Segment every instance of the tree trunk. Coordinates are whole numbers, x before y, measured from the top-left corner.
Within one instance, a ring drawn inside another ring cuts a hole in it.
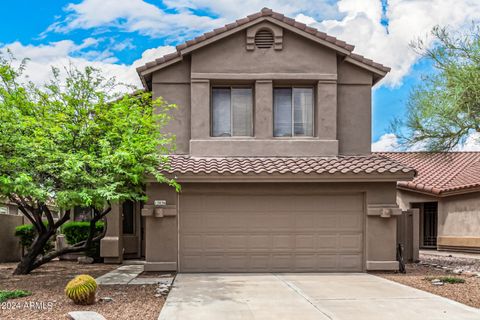
[[[35,262],[39,256],[42,252],[47,242],[56,231],[47,231],[36,238],[32,245],[28,250],[26,255],[24,255],[19,263],[13,273],[15,275],[24,275],[28,274],[38,266],[35,266]]]

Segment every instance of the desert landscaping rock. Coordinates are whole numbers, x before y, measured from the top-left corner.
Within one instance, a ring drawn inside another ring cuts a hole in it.
[[[99,299],[99,301],[104,302],[110,302],[114,301],[114,299],[110,297],[103,297]]]
[[[67,319],[74,320],[106,320],[106,318],[99,314],[99,313],[91,311],[72,311],[74,312],[69,312],[67,315]]]
[[[94,261],[95,260],[91,257],[86,256],[82,256],[77,258],[77,262],[80,264],[92,264]]]
[[[448,274],[445,270],[432,267],[433,266],[417,263],[419,264],[407,264],[407,273],[405,274],[381,272],[375,273],[380,276],[403,284],[454,300],[459,302],[476,308],[480,308],[480,277],[474,277],[468,276],[464,273],[459,275],[455,275],[456,278],[460,278],[465,280],[465,283],[453,283],[455,284],[446,283],[436,285],[429,279],[438,280]]]

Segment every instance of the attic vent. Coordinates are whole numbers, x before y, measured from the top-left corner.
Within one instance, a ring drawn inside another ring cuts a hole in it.
[[[268,30],[264,29],[259,31],[255,34],[255,39],[254,39],[256,47],[262,49],[267,49],[272,47],[274,43],[274,36],[272,32]]]

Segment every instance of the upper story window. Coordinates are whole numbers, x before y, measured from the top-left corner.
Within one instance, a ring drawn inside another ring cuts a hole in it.
[[[212,90],[212,128],[211,133],[213,137],[247,136],[253,136],[253,117],[252,88],[246,87],[214,87]]]
[[[274,88],[274,137],[313,136],[313,114],[313,87],[282,87],[280,88]]]

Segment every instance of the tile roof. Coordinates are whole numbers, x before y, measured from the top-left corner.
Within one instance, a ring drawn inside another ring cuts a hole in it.
[[[141,74],[142,72],[151,68],[165,63],[176,58],[181,57],[181,50],[200,43],[208,39],[263,17],[270,17],[276,20],[287,24],[297,29],[308,33],[320,39],[328,42],[340,48],[350,52],[349,57],[357,61],[388,73],[391,69],[381,64],[368,59],[361,55],[352,53],[354,46],[318,30],[308,26],[291,18],[287,17],[268,8],[264,8],[259,12],[255,13],[219,28],[213,30],[177,46],[176,47],[176,52],[166,55],[137,68],[137,72],[139,73],[141,78],[144,78]]]
[[[394,152],[390,153],[374,153],[402,163],[417,170],[417,176],[411,181],[400,181],[398,184],[399,187],[432,194],[435,195],[441,195],[451,192],[468,192],[480,188],[480,152]]]
[[[169,167],[166,171],[167,173],[190,174],[238,174],[242,175],[249,174],[324,174],[322,175],[343,174],[415,174],[414,170],[386,157],[374,155],[364,156],[313,157],[260,157],[256,158],[244,157],[224,157],[220,158],[198,157],[177,155],[170,156]]]

